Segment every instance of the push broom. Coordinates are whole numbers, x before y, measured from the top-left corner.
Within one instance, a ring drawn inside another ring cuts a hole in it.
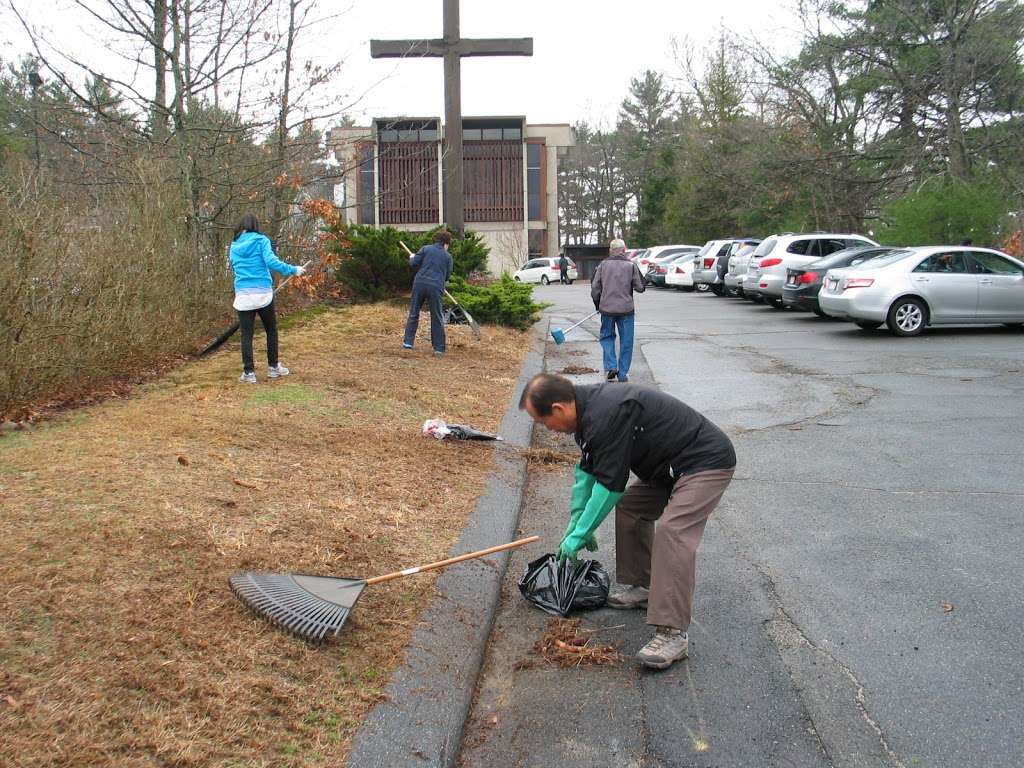
[[[443,289],[445,296],[461,311],[470,327],[475,340],[479,342],[481,335],[480,326],[465,308],[461,306],[453,296],[445,289]],[[415,255],[413,253],[404,242],[399,241],[400,245],[411,258]]]
[[[318,643],[323,641],[329,634],[338,635],[364,589],[368,586],[427,571],[443,568],[453,564],[519,547],[539,540],[539,535],[526,538],[432,563],[366,579],[319,576],[306,574],[246,573],[231,576],[229,582],[232,590],[248,606],[275,624],[303,639]]]

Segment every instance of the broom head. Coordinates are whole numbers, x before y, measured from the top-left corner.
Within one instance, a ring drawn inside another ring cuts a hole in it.
[[[366,586],[366,580],[318,576],[305,574],[245,573],[230,576],[230,585],[235,594],[249,607],[275,624],[303,639],[318,643],[324,641],[328,634],[337,636]]]

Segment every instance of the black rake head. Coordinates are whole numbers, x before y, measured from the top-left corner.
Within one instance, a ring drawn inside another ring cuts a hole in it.
[[[275,624],[303,639],[316,643],[323,642],[328,634],[338,635],[366,585],[365,580],[318,576],[305,574],[245,573],[231,576],[229,582],[233,591],[246,605]]]

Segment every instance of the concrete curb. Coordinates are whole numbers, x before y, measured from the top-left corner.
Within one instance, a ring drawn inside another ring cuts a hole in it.
[[[396,671],[386,692],[387,699],[372,710],[357,733],[346,765],[352,768],[452,768],[459,755],[464,724],[470,708],[496,610],[509,555],[508,551],[483,559],[465,562],[442,573],[436,583],[436,595],[412,638],[404,665]],[[452,552],[457,553],[480,549],[515,539],[526,478],[526,462],[519,455],[497,448],[497,466]],[[543,370],[547,323],[544,319],[533,328],[537,338],[526,358],[499,432],[510,446],[529,447],[532,435],[532,420],[518,409],[517,395],[530,377]]]

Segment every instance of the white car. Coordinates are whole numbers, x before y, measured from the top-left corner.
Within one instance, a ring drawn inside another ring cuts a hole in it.
[[[885,323],[896,336],[915,336],[930,325],[951,324],[1004,324],[1018,328],[1024,325],[1024,263],[999,251],[972,247],[930,246],[896,250],[849,268],[828,270],[817,300],[823,311],[833,317],[851,320],[863,329],[872,330]]]
[[[673,287],[678,290],[689,291],[694,290],[693,275],[697,253],[687,253],[680,256],[666,265],[665,283],[666,287]]]
[[[770,237],[759,244],[750,259],[742,288],[746,296],[760,297],[776,309],[783,309],[782,293],[787,277],[787,269],[800,267],[817,259],[847,248],[879,245],[864,236],[853,234],[812,233],[798,234],[787,233]]]
[[[518,282],[547,284],[560,282],[559,257],[547,258],[549,257],[532,259],[513,274],[513,279]],[[569,258],[567,276],[570,284],[579,277],[575,263]]]
[[[654,246],[635,257],[634,262],[640,269],[641,275],[646,276],[651,266],[658,263],[669,255],[676,255],[689,251],[696,252],[700,250],[699,246],[681,244],[677,245],[670,245]]]
[[[727,292],[731,291],[737,295],[744,296],[744,283],[749,262],[752,255],[756,250],[757,245],[749,245],[741,248],[729,258],[728,271],[724,279],[725,288]]]

